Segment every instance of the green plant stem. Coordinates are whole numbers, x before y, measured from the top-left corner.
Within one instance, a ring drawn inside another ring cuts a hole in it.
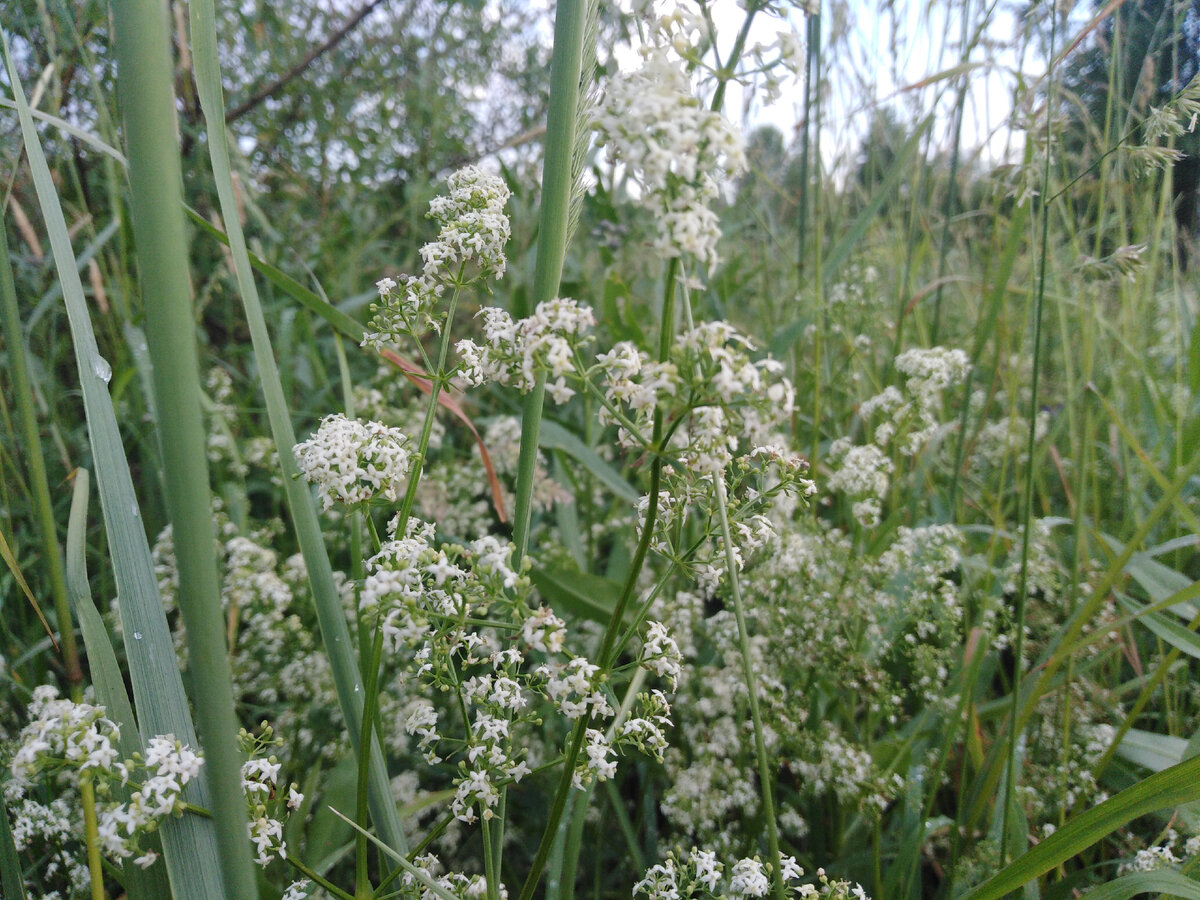
[[[487,900],[499,900],[499,890],[498,873],[496,869],[496,858],[492,844],[494,836],[490,824],[491,820],[487,820],[482,823],[480,830],[482,836]]]
[[[764,730],[756,686],[757,682],[751,662],[751,650],[732,535],[729,527],[726,491],[722,472],[714,476],[718,514],[726,559],[727,578],[738,628],[739,647],[754,733],[756,755],[764,815],[766,819],[769,860],[772,867],[772,879],[776,900],[783,900],[785,895],[774,800],[775,776],[771,768],[765,743]]]
[[[0,227],[0,302],[13,391],[17,400],[30,485],[36,510],[36,523],[49,578],[59,633],[59,638],[68,684],[73,693],[80,687],[83,678],[77,644],[69,606],[61,551],[57,537],[44,453],[42,446],[20,319],[17,296],[10,261],[6,231]]]
[[[1044,203],[1041,210],[1039,262],[1033,316],[1032,380],[1030,394],[1026,448],[1026,470],[1021,513],[1023,526],[1020,565],[1014,615],[1014,665],[1006,766],[1005,795],[1003,799],[1000,861],[1002,866],[1008,864],[1010,812],[1014,801],[1018,774],[1016,766],[1018,737],[1021,730],[1018,726],[1024,647],[1025,618],[1028,592],[1029,552],[1033,519],[1033,489],[1036,473],[1035,453],[1042,341],[1042,323],[1048,258],[1050,204]],[[1049,58],[1053,61],[1058,19],[1057,9],[1051,8],[1052,21]],[[1047,152],[1043,180],[1043,197],[1049,194],[1050,170],[1050,154]],[[1050,141],[1052,103],[1048,103],[1046,115],[1046,141]],[[1053,98],[1053,69],[1046,74]]]
[[[83,810],[86,854],[90,879],[91,900],[105,900],[104,882],[95,800],[95,790],[90,774],[85,774],[81,777],[79,785]]]
[[[173,531],[180,586],[178,603],[185,627],[193,683],[200,687],[192,695],[211,791],[225,888],[231,896],[251,898],[258,894],[246,832],[247,818],[231,673],[222,614],[206,450],[206,433],[201,414],[199,372],[187,246],[181,208],[182,173],[176,143],[174,80],[163,8],[154,0],[124,0],[113,5],[115,49],[119,65],[119,96],[125,125],[133,225],[151,361],[166,505]]]
[[[448,305],[442,328],[436,372],[431,372],[431,384],[413,468],[397,518],[396,535],[404,536],[426,459],[441,388],[446,379],[445,369],[454,315],[460,294],[460,287],[456,285]],[[375,628],[365,676],[364,708],[366,712],[361,723],[360,746],[372,746],[371,731],[379,696],[379,675],[382,662],[383,638],[383,623],[381,618]],[[357,786],[357,819],[365,827],[369,795],[369,767],[365,758],[360,757]],[[367,842],[364,830],[358,833],[356,865],[357,869],[356,891],[360,897],[370,896],[366,865]],[[373,523],[368,512],[363,512],[373,528]],[[377,553],[379,541],[376,535],[375,540]],[[459,281],[463,273],[460,266]]]
[[[286,860],[290,866],[307,878],[340,900],[356,900],[355,896],[340,888],[293,856],[289,855]]]
[[[277,448],[288,505],[311,586],[321,634],[330,662],[335,688],[355,753],[370,756],[370,810],[375,825],[384,842],[404,853],[407,848],[380,745],[373,741],[366,747],[359,745],[364,711],[361,673],[354,652],[311,491],[302,480],[291,450],[297,443],[254,278],[235,200],[225,128],[223,94],[217,60],[215,14],[212,0],[193,0],[189,5],[197,85],[209,134],[208,145],[240,294],[243,302],[273,437]]]
[[[569,227],[571,196],[575,187],[574,164],[584,35],[587,25],[588,0],[560,0],[556,8],[553,52],[551,64],[551,87],[547,123],[537,250],[532,297],[533,307],[556,297],[560,285]],[[514,565],[518,570],[527,552],[540,429],[545,393],[545,374],[538,374],[534,389],[524,399],[514,515]]]

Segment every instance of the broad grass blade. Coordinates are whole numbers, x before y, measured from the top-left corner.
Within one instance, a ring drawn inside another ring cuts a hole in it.
[[[62,210],[9,49],[6,35],[0,35],[32,176],[53,251],[67,311],[117,590],[129,670],[143,738],[168,733],[192,747],[198,745],[157,583],[128,464],[122,445],[113,406],[107,388],[112,369],[99,353]],[[204,900],[223,896],[215,828],[210,820],[191,815],[164,821],[161,830],[165,859],[175,898]],[[209,801],[206,782],[202,776],[189,785],[184,796],[188,802],[207,808]]]

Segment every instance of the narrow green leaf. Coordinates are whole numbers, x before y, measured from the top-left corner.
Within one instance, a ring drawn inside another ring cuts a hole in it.
[[[38,617],[51,641],[55,641],[53,630],[44,615],[36,598],[30,588],[2,530],[0,530],[0,556],[4,561],[13,577]]]
[[[1152,775],[1101,804],[1077,816],[970,893],[963,900],[996,900],[1063,863],[1138,817],[1200,799],[1200,756]]]
[[[235,273],[248,324],[272,433],[276,444],[286,496],[311,587],[323,641],[330,660],[335,687],[355,752],[370,754],[370,814],[385,843],[406,853],[407,845],[398,815],[382,751],[376,741],[367,748],[359,748],[363,717],[363,684],[320,526],[313,496],[300,474],[292,452],[296,439],[258,293],[235,201],[225,125],[223,93],[218,60],[215,10],[212,0],[194,0],[189,5],[196,82],[208,134],[208,145],[221,211],[226,224]]]
[[[142,750],[135,717],[108,631],[92,598],[86,570],[86,527],[90,479],[87,469],[76,469],[68,527],[65,558],[66,590],[80,628],[97,703],[105,708],[107,717],[119,726],[118,748],[125,759]],[[126,867],[122,877],[129,900],[166,900],[172,896],[165,867],[156,865],[144,870],[135,866]],[[159,852],[161,848],[157,835],[151,834],[142,839],[145,849]]]
[[[66,550],[66,583],[69,597],[80,626],[95,694],[99,704],[105,707],[107,716],[120,727],[120,750],[126,758],[142,750],[137,738],[137,724],[117,658],[101,616],[93,601],[86,569],[86,527],[90,481],[88,469],[76,469],[73,477],[74,487],[69,517]]]
[[[5,804],[0,803],[0,896],[12,900],[26,900],[21,864],[15,845]]]
[[[542,448],[562,450],[578,462],[618,497],[634,505],[638,503],[640,497],[638,493],[621,475],[616,468],[602,458],[575,435],[556,423],[543,420],[538,442]]]
[[[30,113],[33,117],[53,126],[63,132],[107,155],[122,165],[126,164],[125,157],[117,150],[92,133],[73,125],[62,118],[50,114],[43,111],[31,108]],[[0,107],[18,110],[16,102],[6,98],[0,98]]]
[[[246,253],[251,265],[269,281],[311,311],[324,319],[336,330],[357,344],[361,342],[366,332],[363,325],[284,272],[247,249]],[[229,246],[229,236],[211,224],[192,208],[185,205],[185,210],[195,225],[223,244]]]
[[[1129,597],[1118,595],[1118,600],[1122,607],[1131,613],[1138,615],[1138,621],[1165,642],[1193,658],[1200,659],[1200,636],[1159,613],[1142,614],[1146,608]]]
[[[1089,890],[1086,896],[1091,900],[1124,900],[1145,894],[1167,894],[1187,900],[1200,900],[1200,883],[1175,870],[1164,868],[1145,872],[1136,872],[1125,875]]]
[[[32,178],[48,233],[65,302],[112,561],[131,680],[143,737],[170,733],[189,746],[198,747],[153,566],[130,473],[107,385],[112,369],[99,353],[61,206],[5,36],[0,34]],[[195,815],[165,820],[160,830],[172,889],[177,900],[217,898],[223,894],[215,829],[212,821]],[[195,806],[208,807],[207,781],[202,775],[186,788],[184,798]]]
[[[535,565],[529,574],[533,583],[550,605],[605,625],[611,620],[621,589],[619,582],[603,577],[581,572]]]
[[[1184,759],[1188,742],[1182,738],[1131,728],[1122,739],[1117,751],[1118,755],[1136,764],[1157,772],[1178,764]]]

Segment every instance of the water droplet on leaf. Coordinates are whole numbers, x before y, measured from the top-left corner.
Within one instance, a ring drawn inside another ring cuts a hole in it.
[[[109,383],[112,377],[112,369],[108,361],[101,356],[98,355],[93,358],[93,370],[96,376],[105,383]]]

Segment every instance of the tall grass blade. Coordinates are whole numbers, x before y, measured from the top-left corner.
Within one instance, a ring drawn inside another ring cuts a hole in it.
[[[579,182],[575,167],[583,43],[589,12],[590,0],[563,0],[556,8],[553,53],[551,67],[551,88],[543,166],[541,206],[539,212],[538,245],[531,302],[533,307],[556,297],[560,283],[568,238],[571,200]],[[527,549],[539,434],[545,394],[545,379],[543,375],[524,401],[514,517],[514,562],[519,564]]]
[[[1200,799],[1200,756],[1153,775],[1072,819],[966,896],[963,900],[996,900],[1063,863],[1138,817]]]
[[[66,590],[80,628],[97,703],[105,708],[107,717],[119,726],[118,748],[125,759],[141,751],[136,720],[116,654],[100,614],[94,603],[88,581],[85,556],[87,515],[90,479],[87,469],[75,469],[73,481],[73,493],[68,526],[65,557]],[[158,865],[144,870],[136,866],[127,866],[122,874],[123,884],[130,900],[149,898],[170,898],[171,892],[165,869]],[[151,834],[142,839],[146,849],[159,853],[161,846],[156,835]]]
[[[26,900],[21,864],[15,845],[8,816],[8,811],[4,804],[0,804],[0,897],[9,898],[13,900]]]
[[[1173,869],[1164,868],[1153,871],[1130,873],[1107,883],[1090,889],[1086,895],[1093,900],[1125,900],[1142,895],[1153,894],[1163,894],[1188,900],[1200,900],[1200,883]]]
[[[896,189],[907,172],[926,133],[934,121],[933,116],[928,116],[915,127],[913,132],[899,150],[895,159],[869,201],[848,225],[845,233],[820,261],[821,284],[827,285],[832,283],[870,227],[877,219],[879,211]],[[790,352],[792,346],[809,324],[809,318],[803,317],[781,327],[769,344],[773,355],[782,356]]]
[[[65,301],[114,572],[130,675],[143,738],[168,733],[190,746],[198,746],[134,490],[107,384],[112,370],[98,350],[61,207],[9,49],[6,35],[0,35],[33,180],[48,232]],[[161,829],[165,859],[175,898],[215,898],[223,896],[215,828],[211,820],[191,815],[165,821]],[[195,779],[183,793],[186,801],[207,808],[209,800],[206,778]]]
[[[197,725],[205,754],[224,883],[229,895],[250,898],[257,894],[249,841],[246,801],[241,781],[242,758],[224,622],[213,525],[205,427],[202,418],[192,290],[182,210],[182,175],[176,137],[174,78],[163,6],[155,0],[126,0],[113,6],[114,47],[118,65],[118,94],[125,127],[133,230],[145,314],[166,506],[172,530],[180,586],[178,602],[185,629]]]
[[[21,430],[30,486],[36,508],[36,519],[42,552],[48,572],[60,630],[63,657],[68,666],[68,682],[76,687],[81,680],[73,629],[70,625],[62,563],[55,527],[44,457],[29,374],[17,297],[7,242],[7,234],[0,228],[0,301],[4,333],[10,364],[10,372],[21,421]],[[0,533],[0,553],[48,633],[52,632],[7,543]]]
[[[287,500],[310,581],[322,636],[331,664],[335,687],[355,752],[370,754],[370,811],[376,827],[384,842],[403,853],[408,850],[394,801],[382,751],[374,740],[368,748],[358,747],[363,717],[363,684],[322,535],[313,497],[300,475],[291,450],[296,441],[237,212],[224,121],[223,93],[218,63],[214,6],[211,0],[195,0],[189,5],[196,81],[208,133],[208,144],[221,210],[227,229],[239,290],[246,313],[271,428],[278,451]]]

